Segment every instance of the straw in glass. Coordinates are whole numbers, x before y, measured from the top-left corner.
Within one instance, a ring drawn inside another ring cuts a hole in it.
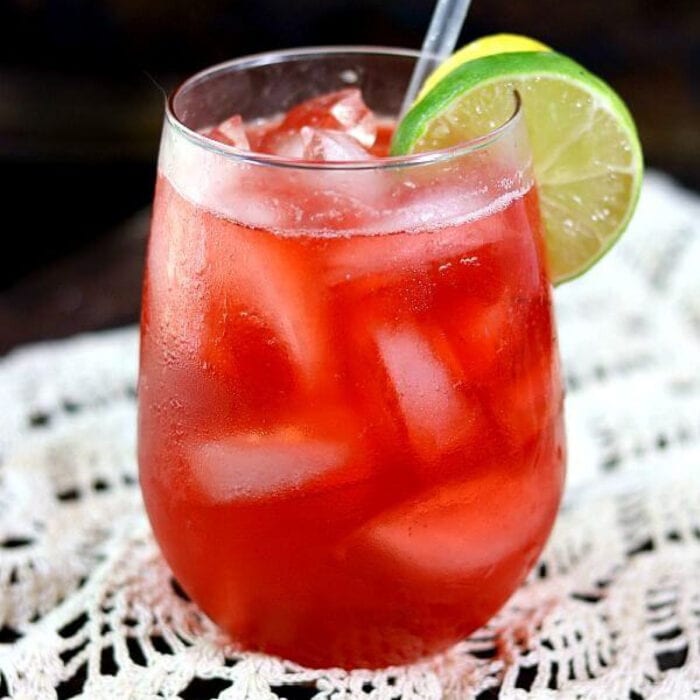
[[[443,60],[453,52],[470,4],[472,0],[438,0],[424,41],[421,50],[421,55],[414,69],[401,109],[401,115],[405,114],[411,106],[436,58]]]

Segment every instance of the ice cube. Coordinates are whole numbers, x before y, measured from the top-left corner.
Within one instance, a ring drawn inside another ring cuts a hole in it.
[[[559,358],[555,345],[555,333],[548,295],[537,295],[529,300],[523,296],[517,300],[517,322],[520,326],[515,328],[517,347],[512,353],[501,381],[494,385],[490,393],[491,412],[501,423],[506,432],[517,445],[522,445],[538,437],[561,408],[563,397],[560,373]]]
[[[352,453],[351,446],[341,441],[306,436],[302,430],[292,426],[281,428],[270,434],[246,433],[200,444],[192,449],[189,456],[193,478],[211,501],[223,503],[235,500],[246,500],[286,497],[309,489],[328,488],[353,480],[356,476],[350,464]]]
[[[492,393],[493,413],[516,445],[522,445],[537,438],[549,425],[551,420],[561,409],[563,399],[557,355],[549,353],[529,366],[517,365],[510,378],[504,381],[502,391]]]
[[[337,335],[345,341],[337,346],[339,361],[344,369],[339,379],[350,405],[354,406],[362,421],[362,430],[372,442],[374,451],[382,455],[380,461],[386,465],[400,452],[412,457],[411,448],[407,443],[406,434],[395,393],[387,380],[387,375],[371,330],[382,322],[370,307],[340,299],[338,303],[339,314],[338,319]]]
[[[434,342],[427,332],[413,325],[405,324],[399,328],[379,327],[374,330],[374,337],[383,363],[396,396],[411,443],[420,457],[427,462],[434,462],[439,455],[464,447],[476,438],[481,417],[481,407],[458,388],[458,376],[455,372],[455,361],[443,343]]]
[[[333,375],[333,365],[328,334],[326,307],[322,292],[315,280],[316,276],[313,266],[293,239],[280,238],[271,233],[244,228],[212,216],[207,229],[207,237],[211,253],[208,277],[216,303],[210,318],[213,325],[209,346],[224,357],[228,354],[235,360],[240,344],[246,341],[245,337],[227,332],[228,319],[235,315],[257,326],[264,326],[272,344],[281,345],[306,389],[318,391]]]
[[[369,149],[371,154],[378,157],[385,157],[389,155],[392,137],[394,132],[395,122],[392,120],[384,120],[377,123],[377,132],[375,142]]]
[[[514,302],[509,295],[504,295],[494,303],[487,303],[472,296],[462,299],[457,292],[449,305],[442,304],[443,311],[441,321],[446,330],[459,361],[463,375],[470,380],[482,380],[496,366],[502,352],[507,353],[506,362],[514,353],[514,343],[522,324],[518,324],[513,307]]]
[[[256,384],[246,366],[253,363],[255,348],[260,348],[257,366],[261,373],[268,369],[270,394],[282,388],[274,384],[282,377],[288,377],[283,386],[298,393],[316,392],[329,386],[334,370],[325,300],[313,264],[297,241],[276,236],[272,233],[244,227],[188,202],[163,178],[159,178],[155,204],[153,230],[149,248],[148,309],[152,321],[169,339],[170,344],[209,366],[212,372],[236,381],[238,389]],[[231,401],[241,394],[232,392]]]
[[[481,589],[485,572],[493,574],[493,567],[506,566],[518,579],[524,575],[556,513],[559,491],[548,483],[543,483],[541,475],[507,467],[498,467],[465,481],[444,485],[382,514],[371,520],[347,541],[347,554],[361,561],[372,561],[378,570],[391,571],[394,577],[404,575],[400,580],[441,581],[457,588],[476,575]]]
[[[325,162],[361,161],[371,160],[372,158],[356,139],[340,131],[303,126],[300,131],[301,140],[303,144],[303,156],[305,160]]]
[[[243,150],[250,150],[250,144],[246,133],[241,115],[235,115],[220,123],[219,125],[203,133],[210,138]]]
[[[479,265],[483,246],[493,241],[500,234],[475,222],[464,226],[447,227],[416,233],[401,231],[386,235],[355,236],[334,241],[326,256],[326,280],[332,285],[350,282],[359,278],[380,275],[403,276],[428,271],[449,263],[457,270],[463,269],[468,272]]]
[[[310,99],[295,107],[288,112],[283,121],[283,128],[298,130],[305,126],[340,131],[349,135],[366,148],[372,147],[377,137],[377,121],[374,115],[364,102],[360,91],[356,88],[349,88]]]
[[[297,130],[282,128],[276,128],[266,133],[260,140],[259,149],[262,152],[290,159],[302,159],[304,156],[304,144],[300,134]]]

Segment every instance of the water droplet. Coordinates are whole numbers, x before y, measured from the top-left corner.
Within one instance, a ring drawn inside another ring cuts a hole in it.
[[[358,82],[359,78],[357,72],[351,69],[347,69],[340,73],[340,77],[343,82],[347,84],[354,84]]]

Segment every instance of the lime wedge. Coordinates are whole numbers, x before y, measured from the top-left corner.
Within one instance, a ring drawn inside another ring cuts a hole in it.
[[[461,63],[439,80],[409,111],[398,125],[392,143],[392,155],[400,155],[448,147],[490,131],[507,120],[513,110],[513,91],[517,90],[521,96],[533,157],[534,171],[545,230],[551,280],[556,284],[579,276],[598,260],[623,233],[635,208],[643,173],[642,153],[634,122],[624,103],[611,87],[571,59],[552,51],[528,50],[488,55]]]

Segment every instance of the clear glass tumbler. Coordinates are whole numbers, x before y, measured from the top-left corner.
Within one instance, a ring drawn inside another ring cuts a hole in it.
[[[350,86],[359,87],[369,107],[382,119],[395,118],[418,54],[410,51],[352,47],[281,52],[234,60],[191,77],[170,97],[164,126],[143,297],[139,399],[139,453],[141,486],[154,533],[177,580],[199,606],[244,647],[280,655],[310,666],[375,667],[408,662],[446,648],[488,620],[519,585],[535,561],[552,527],[561,495],[564,466],[562,394],[541,226],[524,122],[515,95],[512,115],[492,132],[451,149],[410,156],[339,163],[308,162],[242,151],[207,138],[199,132],[237,112],[247,121],[270,119],[309,97]]]

